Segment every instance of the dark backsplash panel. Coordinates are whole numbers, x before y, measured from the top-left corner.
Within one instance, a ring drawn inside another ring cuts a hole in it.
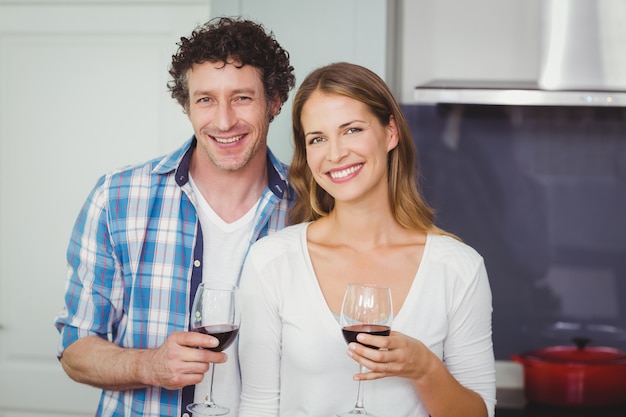
[[[424,194],[437,213],[437,224],[459,236],[484,256],[493,293],[494,345],[497,360],[508,360],[511,354],[551,345],[571,344],[574,337],[588,337],[593,345],[613,346],[626,350],[626,109],[599,107],[545,107],[446,105],[403,105],[417,146]]]

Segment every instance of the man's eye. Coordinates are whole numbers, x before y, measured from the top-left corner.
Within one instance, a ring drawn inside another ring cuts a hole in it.
[[[249,101],[253,98],[246,96],[241,96],[237,97],[236,101],[242,102],[243,101]]]
[[[207,103],[211,101],[211,99],[207,97],[203,97],[198,99],[198,103]]]

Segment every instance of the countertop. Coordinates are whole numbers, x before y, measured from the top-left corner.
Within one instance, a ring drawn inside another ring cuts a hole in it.
[[[498,388],[496,396],[498,402],[496,408],[496,417],[626,417],[626,406],[606,408],[573,408],[553,407],[527,403],[522,389],[508,389]]]

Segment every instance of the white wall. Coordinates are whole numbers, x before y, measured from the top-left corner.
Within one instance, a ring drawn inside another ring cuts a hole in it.
[[[100,390],[70,380],[55,358],[59,337],[52,320],[62,307],[66,270],[65,252],[75,218],[89,191],[104,172],[126,164],[139,162],[170,151],[193,133],[187,118],[166,90],[167,70],[177,40],[209,16],[207,0],[164,1],[136,0],[129,2],[94,0],[0,0],[0,417],[94,416]]]

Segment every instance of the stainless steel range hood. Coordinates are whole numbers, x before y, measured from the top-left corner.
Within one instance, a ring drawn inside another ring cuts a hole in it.
[[[626,0],[542,0],[541,5],[541,24],[540,75],[538,80],[490,81],[464,80],[435,80],[415,88],[414,97],[418,103],[451,103],[496,105],[565,106],[603,106],[626,107],[626,27],[624,23],[626,16]]]
[[[457,80],[437,80],[415,87],[414,98],[417,103],[424,104],[452,103],[465,104],[500,105],[551,106],[597,106],[626,107],[626,91],[574,90],[549,90],[541,88],[536,82],[528,81],[502,81],[498,82]]]

